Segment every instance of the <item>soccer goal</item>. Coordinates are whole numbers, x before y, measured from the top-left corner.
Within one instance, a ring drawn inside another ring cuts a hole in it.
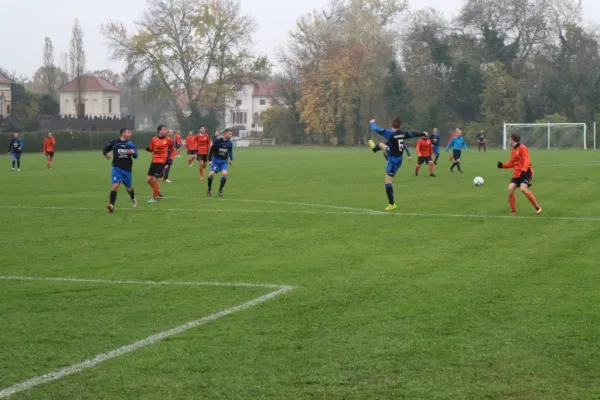
[[[519,132],[521,136],[521,142],[530,148],[545,149],[588,149],[587,127],[585,123],[541,123],[525,124],[505,123],[503,131],[503,146],[504,150],[510,147],[510,135],[515,132]]]

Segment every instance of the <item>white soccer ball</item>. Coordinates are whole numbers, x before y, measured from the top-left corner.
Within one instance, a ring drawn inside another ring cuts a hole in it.
[[[482,177],[478,176],[479,177],[475,177],[473,181],[474,185],[480,187],[478,186],[482,186],[484,183],[484,179]]]

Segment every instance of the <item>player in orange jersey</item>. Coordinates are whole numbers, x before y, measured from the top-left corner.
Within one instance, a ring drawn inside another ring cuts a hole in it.
[[[448,145],[451,143],[454,138],[455,137],[459,135],[460,128],[456,128],[451,134],[448,141]],[[454,158],[453,155],[451,155],[449,161],[453,161]]]
[[[178,158],[182,157],[180,155],[182,144],[182,139],[181,135],[179,131],[177,131],[174,136],[174,140],[176,152],[177,159]]]
[[[164,197],[160,192],[158,181],[163,174],[170,150],[174,145],[173,140],[167,136],[167,128],[163,125],[159,125],[157,128],[157,136],[153,137],[146,151],[152,153],[152,161],[148,173],[147,181],[153,191],[153,197],[147,203],[154,203],[158,202],[158,199]]]
[[[169,183],[173,182],[169,178],[170,171],[172,170],[173,165],[177,152],[175,145],[169,149],[166,163],[165,164],[165,168],[163,172],[162,177],[163,182]],[[168,134],[167,136],[173,140],[173,144],[175,142],[173,130],[168,130]]]
[[[503,163],[499,161],[497,164],[498,168],[513,168],[513,174],[508,187],[508,199],[511,210],[511,214],[516,214],[516,199],[514,195],[515,188],[520,187],[521,191],[535,208],[536,214],[540,214],[542,210],[533,194],[529,189],[532,183],[534,173],[528,149],[525,145],[520,144],[520,133],[513,133],[510,137],[510,142],[512,150],[510,159],[508,163]]]
[[[43,148],[43,152],[47,159],[47,168],[52,168],[52,164],[54,155],[54,150],[56,142],[51,132],[48,132],[47,137],[44,141]]]
[[[205,130],[205,126],[200,126],[199,132],[196,136],[197,150],[197,159],[200,163],[200,167],[199,169],[200,175],[200,179],[203,180],[204,178],[204,170],[208,161],[208,154],[211,147],[212,143],[210,136]]]
[[[434,169],[434,164],[432,159],[433,151],[433,145],[431,141],[428,136],[423,136],[422,139],[418,140],[416,145],[416,149],[418,157],[417,165],[415,171],[415,176],[418,176],[420,167],[424,163],[428,163],[429,167],[430,176],[435,178]]]
[[[189,131],[189,132],[186,138],[185,145],[187,150],[188,160],[189,167],[192,167],[197,154],[197,145],[196,138],[192,131]]]

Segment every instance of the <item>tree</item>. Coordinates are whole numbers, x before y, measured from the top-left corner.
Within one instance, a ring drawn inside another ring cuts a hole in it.
[[[147,8],[141,20],[135,23],[134,33],[129,33],[121,23],[110,22],[102,26],[102,32],[108,41],[112,57],[126,62],[128,68],[144,73],[153,72],[163,88],[181,123],[190,118],[197,120],[202,118],[202,108],[223,108],[227,100],[233,93],[232,86],[241,75],[252,75],[255,68],[265,66],[265,58],[255,58],[249,50],[252,34],[256,28],[256,22],[250,17],[242,13],[239,0],[147,0]],[[185,105],[190,110],[187,115],[176,95],[176,89],[184,89]]]
[[[86,57],[83,40],[84,35],[77,18],[75,21],[72,30],[72,37],[70,43],[70,48],[69,57],[71,69],[71,79],[75,79],[74,103],[77,108],[77,113],[78,117],[83,117],[85,114],[85,106],[83,100],[86,66]]]
[[[37,123],[36,119],[39,109],[39,96],[27,91],[23,83],[13,83],[11,86],[12,105],[11,114],[11,119],[16,130],[20,130],[35,131],[37,128]]]
[[[520,121],[523,113],[523,101],[518,82],[507,74],[502,63],[497,61],[488,67],[484,73],[484,89],[482,95],[483,100],[482,105],[482,112],[488,127],[499,127],[505,122],[516,121]]]
[[[47,74],[47,68],[43,65],[37,69],[31,78],[27,83],[27,89],[34,93],[48,94],[48,84],[47,80],[49,75],[53,76],[55,80],[52,86],[54,89],[52,95],[56,97],[56,89],[57,89],[69,82],[69,77],[68,73],[59,68],[54,65],[53,70],[50,74]]]
[[[116,86],[121,88],[124,84],[124,79],[119,73],[115,73],[115,72],[109,69],[104,69],[102,70],[96,70],[92,71],[92,75],[103,78],[104,79],[113,84]]]
[[[296,119],[294,111],[290,109],[276,106],[277,107],[271,107],[261,113],[260,118],[263,129],[263,137],[275,138],[276,143],[280,143],[302,144],[304,141],[305,135],[302,127]]]
[[[55,116],[59,114],[60,110],[60,106],[53,96],[49,94],[42,94],[39,98],[38,113],[42,115],[50,115]]]
[[[52,95],[54,95],[57,88],[56,86],[57,82],[57,69],[54,62],[54,48],[52,42],[52,40],[48,37],[45,38],[43,57],[43,78],[45,93]]]

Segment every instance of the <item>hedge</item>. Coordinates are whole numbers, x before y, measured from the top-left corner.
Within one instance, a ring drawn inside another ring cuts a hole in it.
[[[56,140],[56,144],[55,148],[57,152],[69,150],[100,150],[109,142],[118,138],[119,132],[76,131],[68,132],[62,131],[60,132],[53,132],[53,135]],[[23,152],[42,152],[44,139],[47,137],[47,133],[41,132],[22,132],[19,137],[23,140]],[[150,131],[142,131],[138,132],[134,131],[131,139],[138,148],[143,149],[149,144],[150,140],[157,133]],[[10,141],[12,137],[10,133],[0,133],[0,150],[8,151]]]

